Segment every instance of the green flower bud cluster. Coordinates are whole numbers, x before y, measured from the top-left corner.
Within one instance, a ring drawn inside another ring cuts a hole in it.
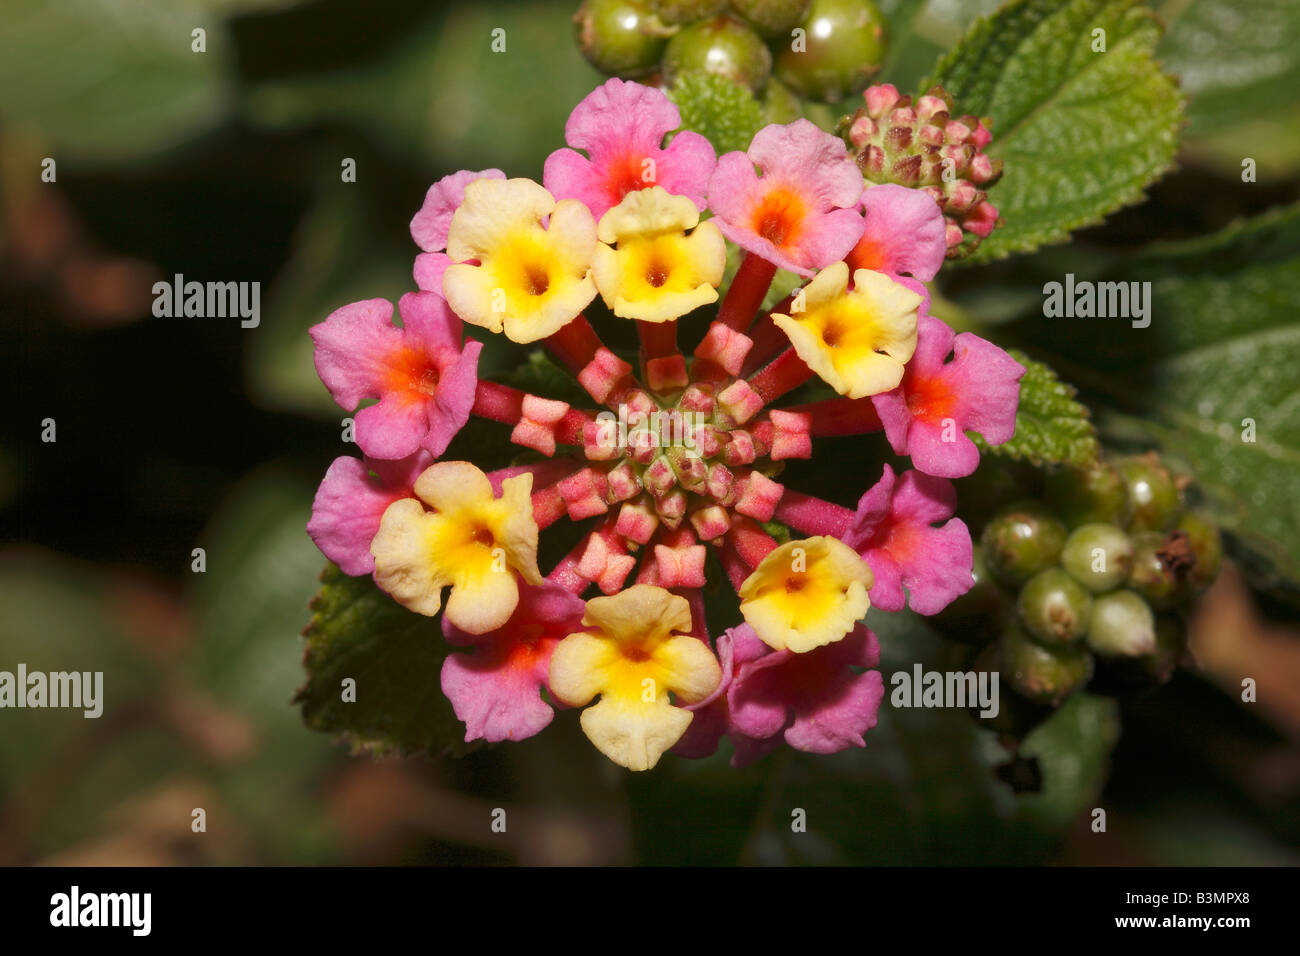
[[[1153,453],[1099,463],[1085,470],[1062,468],[1047,476],[1044,499],[1019,502],[998,511],[984,526],[975,552],[974,587],[935,619],[945,637],[984,647],[979,665],[997,670],[1021,702],[1037,706],[1011,706],[1007,720],[1018,714],[1043,715],[1085,684],[1100,692],[1120,693],[1168,681],[1186,646],[1186,619],[1196,598],[1216,578],[1223,555],[1218,529],[1208,517],[1184,504],[1183,485]]]
[[[766,94],[788,99],[793,95],[824,102],[837,102],[862,92],[883,62],[886,48],[885,20],[871,0],[584,0],[574,17],[578,46],[590,63],[603,72],[628,78],[648,77],[669,87],[684,72],[701,71],[723,76],[761,96]]]

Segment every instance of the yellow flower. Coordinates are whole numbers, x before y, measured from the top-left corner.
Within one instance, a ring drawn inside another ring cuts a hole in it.
[[[705,641],[681,632],[690,630],[691,614],[687,600],[655,585],[638,584],[616,595],[588,600],[582,623],[593,630],[568,635],[555,648],[550,663],[549,686],[558,699],[571,706],[583,706],[599,693],[601,700],[583,711],[580,722],[585,733],[598,749],[616,763],[633,770],[647,770],[682,737],[694,715],[669,701],[669,692],[688,704],[702,700],[714,691],[722,679],[719,664]]]
[[[658,322],[672,320],[717,300],[717,287],[722,280],[726,260],[725,241],[719,229],[710,222],[699,223],[699,212],[690,198],[672,195],[659,186],[629,192],[617,206],[609,210],[600,220],[597,236],[602,244],[596,248],[593,263],[593,279],[607,306],[619,317]]]
[[[804,311],[791,315],[773,314],[773,321],[785,331],[800,359],[840,394],[856,399],[892,390],[901,382],[905,363],[914,355],[917,339],[918,310],[923,301],[921,296],[881,273],[858,268],[853,274],[854,289],[847,291],[849,268],[845,262],[838,262],[822,270],[803,291]]]
[[[507,335],[513,342],[528,343],[547,337],[575,318],[596,295],[590,273],[591,259],[597,243],[594,219],[587,207],[575,199],[556,201],[544,187],[528,179],[480,179],[467,186],[464,203],[455,211],[449,230],[447,252],[453,262],[444,275],[443,291],[451,308],[467,322]],[[545,229],[541,221],[545,216],[551,217]],[[465,260],[478,260],[479,265],[468,264]]]
[[[452,586],[445,615],[452,624],[469,633],[485,633],[504,625],[515,609],[519,598],[516,572],[535,585],[543,582],[536,563],[538,532],[531,501],[532,474],[522,474],[503,481],[501,498],[495,498],[487,476],[469,462],[435,462],[420,475],[413,488],[416,496],[436,511],[429,513],[415,498],[402,499],[387,507],[371,547],[377,584],[410,610],[432,617],[440,610],[442,588]]]
[[[871,569],[853,549],[834,537],[820,536],[786,543],[770,552],[740,587],[741,612],[758,636],[773,649],[802,653],[842,639],[866,613],[869,606],[868,589],[875,583]]]

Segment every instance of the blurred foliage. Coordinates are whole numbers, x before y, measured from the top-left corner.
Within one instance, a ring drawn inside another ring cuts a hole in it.
[[[1111,280],[1151,282],[1150,329],[1131,329],[1123,318],[1045,322],[1040,315],[1025,319],[1013,330],[1052,353],[1057,364],[1126,416],[1111,420],[1118,438],[1154,441],[1192,472],[1223,526],[1248,550],[1247,560],[1262,582],[1294,595],[1300,573],[1300,498],[1296,495],[1300,469],[1300,419],[1292,370],[1300,360],[1300,205],[1232,225],[1216,235],[1153,247],[1108,275]],[[1108,323],[1108,334],[1098,334],[1098,323]]]

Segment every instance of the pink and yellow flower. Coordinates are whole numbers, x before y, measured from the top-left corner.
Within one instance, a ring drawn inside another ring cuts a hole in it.
[[[807,276],[845,257],[863,235],[864,221],[857,208],[863,189],[863,179],[841,140],[824,132],[807,120],[801,119],[787,125],[770,125],[757,132],[747,152],[730,152],[720,158],[709,185],[709,205],[723,234],[741,247],[776,266]]]
[[[648,770],[682,737],[692,720],[693,713],[673,703],[669,695],[686,704],[705,700],[717,687],[722,677],[718,663],[707,643],[690,634],[693,618],[687,600],[655,585],[638,584],[613,596],[588,600],[583,622],[591,630],[568,635],[552,652],[549,684],[557,699],[573,707],[585,706],[598,694],[601,701],[583,710],[580,720],[584,732],[598,749],[616,763],[632,770]]]
[[[338,457],[330,466],[316,493],[307,531],[320,550],[346,574],[354,576],[369,574],[375,569],[370,547],[380,525],[383,514],[394,501],[414,497],[414,485],[418,477],[435,459],[422,450],[406,458],[394,461],[346,456]]]
[[[541,185],[526,179],[476,179],[465,188],[465,199],[452,217],[448,237],[448,254],[453,261],[443,276],[443,289],[451,308],[467,322],[507,335],[513,342],[530,343],[551,335],[577,317],[597,293],[589,271],[597,243],[595,222],[585,205],[573,199],[556,200]]]
[[[445,252],[450,224],[454,213],[464,200],[465,189],[470,183],[479,179],[506,179],[505,174],[496,168],[480,171],[462,170],[445,176],[429,188],[421,208],[411,220],[410,231],[413,239],[423,251],[415,257],[414,275],[418,288],[443,295],[442,279],[447,267],[453,262]]]
[[[901,382],[905,363],[911,358],[916,346],[918,310],[924,298],[884,274],[858,268],[849,289],[849,266],[841,260],[823,269],[795,300],[803,299],[803,311],[772,315],[773,322],[786,333],[800,359],[836,391],[851,398],[862,398],[892,389]]]
[[[748,625],[730,630],[736,672],[726,691],[729,730],[737,744],[733,765],[740,766],[767,750],[761,743],[783,739],[792,749],[824,755],[866,745],[863,735],[875,725],[884,693],[883,679],[878,669],[857,673],[854,668],[875,668],[879,665],[880,648],[875,636],[863,624],[857,624],[843,640],[802,653],[769,650]]]
[[[665,135],[681,127],[680,111],[660,90],[615,78],[598,87],[575,107],[566,124],[565,138],[570,148],[556,149],[545,162],[543,184],[558,199],[576,199],[585,204],[597,220],[635,191],[658,186],[671,194],[687,197],[701,212],[705,207],[705,193],[717,158],[709,140],[692,131],[679,131],[667,148],[660,148]],[[583,157],[577,150],[587,150]]]
[[[400,603],[417,613],[433,616],[442,608],[442,589],[451,586],[445,616],[454,626],[475,635],[503,627],[520,601],[517,574],[533,585],[543,582],[536,563],[538,532],[531,501],[532,473],[525,473],[503,480],[501,497],[494,496],[491,482],[483,472],[468,462],[439,462],[426,469],[413,485],[416,498],[402,499],[387,507],[372,545],[376,583]]]
[[[551,722],[554,711],[541,697],[540,691],[546,684],[553,650],[564,637],[581,629],[584,600],[555,585],[546,583],[539,586],[522,584],[514,613],[501,627],[480,635],[465,632],[444,618],[441,626],[445,637],[452,644],[473,649],[469,652],[452,653],[445,659],[441,673],[441,688],[452,704],[457,717],[466,724],[465,742],[481,739],[491,742],[525,739],[541,731]]]
[[[904,586],[907,590],[907,605],[917,613],[929,615],[937,613],[972,586],[973,544],[965,522],[953,517],[956,507],[956,492],[950,481],[911,469],[897,478],[887,463],[879,482],[861,496],[854,518],[841,537],[871,565],[875,581],[870,593],[872,605],[886,611],[900,611],[904,606]],[[946,520],[940,528],[933,525]]]
[[[868,185],[860,198],[865,221],[863,234],[846,258],[851,270],[865,269],[897,275],[907,275],[926,283],[935,277],[945,258],[947,248],[945,219],[942,210],[932,197],[923,191],[893,184]]]
[[[671,195],[658,186],[630,193],[600,219],[593,268],[594,282],[607,306],[619,317],[655,322],[669,321],[717,300],[717,287],[722,280],[726,261],[725,241],[717,227],[710,222],[699,223],[699,212],[689,198]]]
[[[739,589],[740,609],[746,621],[766,644],[775,649],[802,653],[842,639],[866,613],[870,605],[868,592],[873,582],[872,571],[856,552],[834,537],[818,536],[789,542],[774,549],[763,559]]]
[[[422,448],[436,458],[468,419],[474,400],[480,343],[470,340],[462,344],[462,322],[441,297],[431,293],[407,293],[398,302],[403,327],[392,325],[392,304],[384,299],[363,300],[340,308],[310,330],[315,346],[315,368],[336,402],[346,411],[353,411],[365,398],[379,398],[379,402],[355,414],[355,439],[364,453],[372,458],[401,459]]]
[[[926,474],[950,478],[967,476],[977,469],[981,453],[965,432],[976,431],[992,446],[1008,441],[1014,434],[1020,381],[1026,369],[1000,348],[970,332],[957,335],[943,321],[923,314],[919,323],[917,348],[898,388],[872,397],[889,442],[897,454],[910,456],[915,467]],[[944,362],[950,353],[954,361]]]

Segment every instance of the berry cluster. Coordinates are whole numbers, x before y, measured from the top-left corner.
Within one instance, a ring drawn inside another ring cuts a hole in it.
[[[1031,710],[1024,702],[1053,707],[1085,684],[1104,692],[1123,692],[1167,681],[1185,648],[1185,619],[1195,598],[1215,579],[1223,554],[1216,524],[1183,503],[1184,481],[1175,477],[1153,453],[1098,464],[1086,470],[1062,469],[1047,477],[1045,499],[1018,503],[1001,510],[985,525],[974,557],[976,585],[941,616],[946,635],[970,643],[982,643],[1000,629],[997,640],[984,649],[980,666],[998,670],[1023,700],[1007,709],[1009,722]]]
[[[835,103],[861,92],[881,66],[886,49],[884,18],[870,0],[584,0],[574,19],[579,49],[596,68],[610,75],[645,78],[670,86],[683,72],[702,71],[720,75],[757,93],[774,95],[785,88],[806,99]]]

